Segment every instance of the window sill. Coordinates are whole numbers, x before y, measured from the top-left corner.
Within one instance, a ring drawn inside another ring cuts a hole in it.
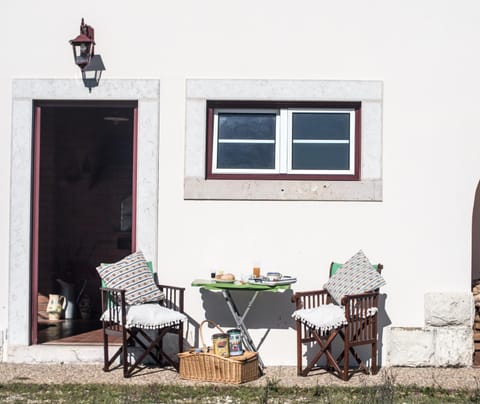
[[[249,181],[254,180],[261,180],[274,181],[281,180],[290,181],[294,180],[305,181],[326,181],[330,182],[335,181],[357,181],[360,179],[357,175],[339,174],[335,175],[321,174],[298,174],[294,173],[290,174],[236,174],[216,173],[206,175],[208,180],[245,180]]]
[[[189,200],[280,200],[319,201],[382,201],[382,180],[343,181],[288,181],[282,180],[276,181],[254,180],[209,180],[199,177],[185,177],[184,188],[184,199]]]

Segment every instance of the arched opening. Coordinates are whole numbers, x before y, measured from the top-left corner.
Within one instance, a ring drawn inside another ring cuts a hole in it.
[[[472,263],[471,268],[472,290],[474,296],[475,304],[474,335],[474,349],[473,364],[476,366],[480,366],[480,181],[478,182],[475,193],[472,218]]]

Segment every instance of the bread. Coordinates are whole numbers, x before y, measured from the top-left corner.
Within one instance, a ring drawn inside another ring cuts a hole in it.
[[[216,276],[216,279],[219,280],[231,281],[235,280],[235,278],[234,274],[228,273],[224,274],[221,274]]]

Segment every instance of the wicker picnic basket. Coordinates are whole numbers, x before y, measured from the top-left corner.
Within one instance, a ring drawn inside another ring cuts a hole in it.
[[[213,324],[221,333],[225,333],[216,323],[210,320],[205,320],[200,324],[199,331],[202,347],[199,351],[194,349],[178,354],[179,360],[179,373],[181,378],[206,381],[239,384],[257,379],[259,375],[258,361],[256,352],[245,351],[243,355],[232,357],[223,357],[214,354],[212,349],[206,346],[203,335],[202,328],[204,324],[209,323]]]

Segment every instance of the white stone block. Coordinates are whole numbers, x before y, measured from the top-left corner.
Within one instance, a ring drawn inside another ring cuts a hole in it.
[[[389,340],[387,352],[388,365],[393,366],[409,366],[413,367],[430,366],[440,367],[455,366],[472,366],[473,342],[473,331],[471,327],[465,326],[458,326],[456,327],[426,327],[422,328],[394,327],[390,328]]]
[[[473,295],[469,292],[460,292],[438,293],[426,293],[424,301],[425,322],[426,326],[442,327],[447,326],[458,326],[473,327],[474,307]]]
[[[253,79],[249,80],[223,79],[188,79],[186,83],[187,98],[193,98],[247,100],[251,100],[254,94],[256,99],[275,100],[325,100],[350,101],[354,100],[371,101],[381,100],[383,95],[383,83],[379,81],[341,80],[273,80]]]
[[[9,345],[6,360],[6,362],[15,363],[27,363],[31,364],[38,363],[103,363],[103,345],[92,346],[58,345],[52,345],[41,344],[28,346],[18,345]]]
[[[436,327],[434,331],[435,337],[434,336],[435,344],[434,365],[442,367],[445,366],[471,366],[472,362],[474,346],[473,343],[473,331],[471,327]]]
[[[3,358],[4,352],[4,331],[2,330],[0,330],[0,362],[3,362],[4,360],[4,356]]]
[[[434,362],[434,333],[432,329],[415,328],[405,327],[392,327],[389,331],[389,335],[387,352],[388,364],[391,366],[407,366],[411,367],[420,366],[431,366]]]

